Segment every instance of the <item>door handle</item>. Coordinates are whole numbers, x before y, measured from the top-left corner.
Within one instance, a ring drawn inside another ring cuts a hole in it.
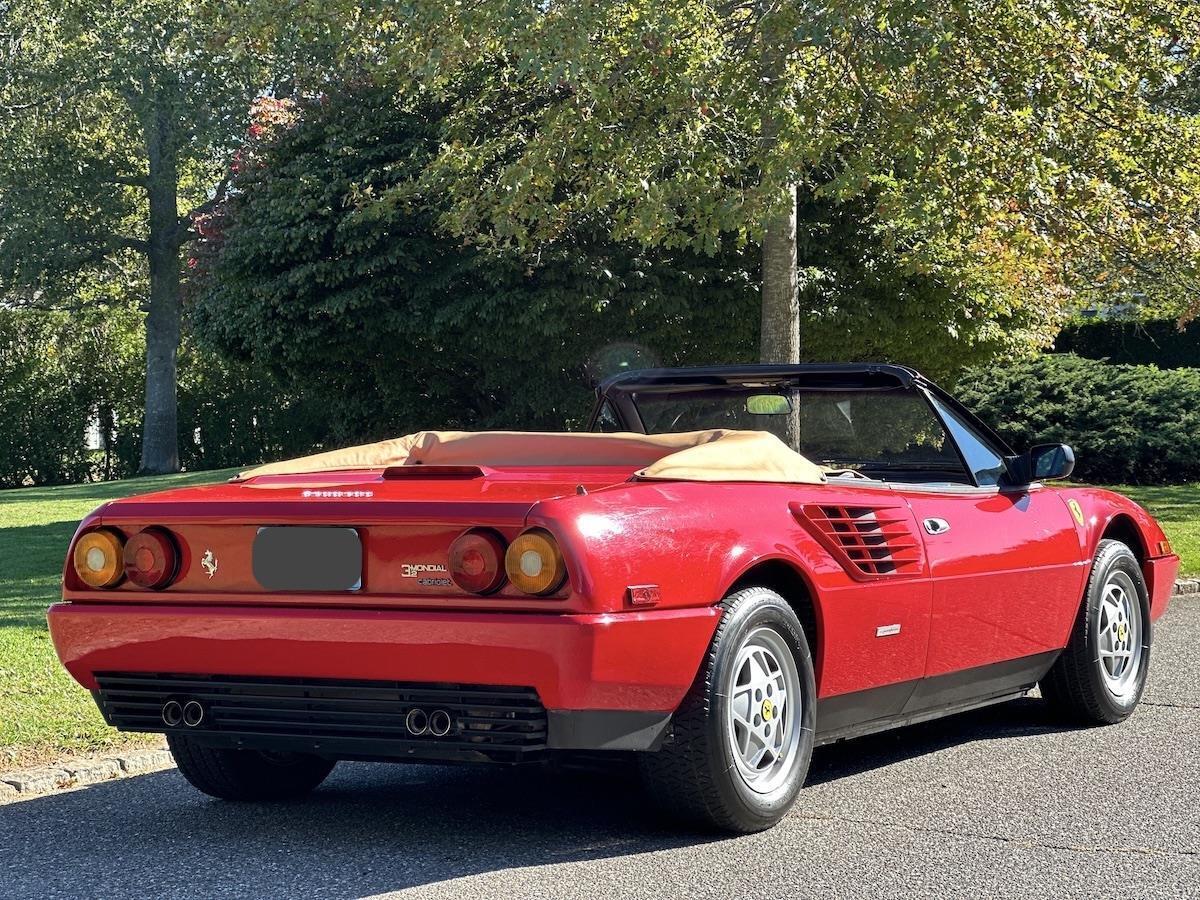
[[[931,535],[940,535],[945,533],[950,530],[950,525],[946,520],[939,518],[927,518],[923,520],[923,526],[927,533]]]

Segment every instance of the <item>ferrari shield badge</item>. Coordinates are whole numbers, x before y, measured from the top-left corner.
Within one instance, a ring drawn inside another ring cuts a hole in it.
[[[1067,500],[1067,504],[1073,517],[1079,526],[1084,526],[1084,516],[1081,506],[1078,501],[1072,498]]]

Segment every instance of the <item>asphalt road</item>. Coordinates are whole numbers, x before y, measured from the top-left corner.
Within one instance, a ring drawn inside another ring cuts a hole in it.
[[[0,806],[0,897],[242,897],[351,898],[400,892],[423,897],[504,897],[1099,896],[1128,898],[1200,896],[1200,653],[1200,601],[1177,601],[1157,630],[1150,685],[1140,711],[1121,727],[1062,731],[1033,699],[820,750],[795,812],[769,833],[733,839],[670,832],[648,816],[634,782],[611,777],[471,768],[345,764],[305,803],[250,806],[211,801],[192,791],[176,772],[165,772]]]

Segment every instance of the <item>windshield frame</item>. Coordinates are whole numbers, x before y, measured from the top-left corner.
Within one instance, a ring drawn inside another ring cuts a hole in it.
[[[946,392],[914,370],[903,366],[880,364],[798,364],[794,365],[723,366],[629,371],[610,377],[597,386],[595,403],[585,431],[597,431],[602,411],[606,405],[622,429],[635,433],[647,433],[636,403],[636,395],[649,393],[681,396],[696,392],[717,393],[725,386],[733,393],[744,393],[749,390],[823,392],[895,391],[899,388],[909,389],[921,397],[943,429],[971,482],[980,487],[953,432],[931,395],[971,426],[977,437],[1004,460],[1006,471],[1000,487],[1018,487],[1011,462],[1018,456],[993,430]]]

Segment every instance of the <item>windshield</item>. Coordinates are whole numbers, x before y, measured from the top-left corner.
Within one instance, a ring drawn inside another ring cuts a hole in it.
[[[965,477],[965,469],[945,429],[921,393],[910,389],[847,391],[736,387],[727,386],[690,391],[640,392],[632,397],[648,434],[718,428],[770,431],[813,462],[835,469],[851,469],[869,475],[897,472],[926,472]]]

